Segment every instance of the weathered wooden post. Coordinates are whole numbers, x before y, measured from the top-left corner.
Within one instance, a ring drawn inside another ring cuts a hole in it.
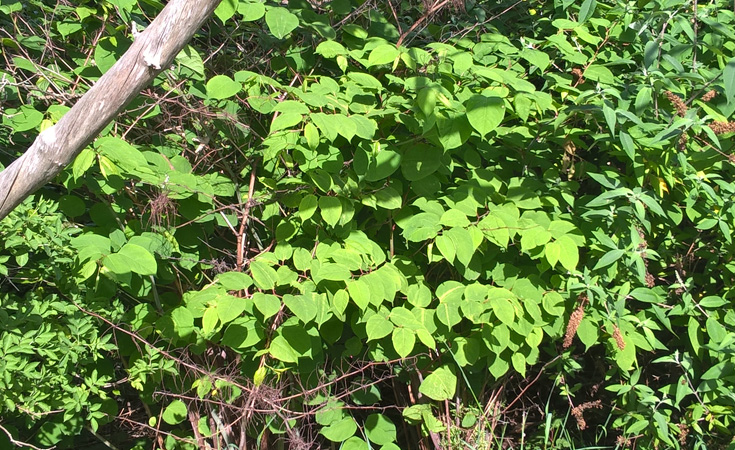
[[[172,63],[175,57],[213,12],[221,0],[171,0],[151,24],[137,36],[129,49],[62,118],[58,123],[42,132],[24,154],[0,173],[0,220],[6,216],[27,197],[62,171],[139,92]]]

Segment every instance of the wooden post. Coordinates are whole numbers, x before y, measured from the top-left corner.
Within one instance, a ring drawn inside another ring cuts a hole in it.
[[[160,73],[171,65],[174,59],[194,34],[212,14],[221,0],[171,0],[151,24],[137,36],[129,49],[56,124],[40,133],[26,152],[0,173],[0,220],[5,217],[28,196],[60,173],[117,115],[132,99]]]

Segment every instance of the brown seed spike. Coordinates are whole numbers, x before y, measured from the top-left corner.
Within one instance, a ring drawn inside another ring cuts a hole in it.
[[[671,103],[672,103],[676,110],[678,115],[682,117],[686,114],[688,108],[683,100],[675,94],[669,91],[666,91],[665,94]]]
[[[701,97],[701,101],[708,102],[714,98],[717,94],[718,93],[714,90],[711,90],[707,92]]]
[[[624,350],[626,345],[621,332],[618,326],[614,325],[613,337],[619,350]]]
[[[571,315],[568,323],[563,343],[563,348],[566,349],[570,347],[576,334],[578,328],[580,324],[584,317],[584,306],[585,302],[581,303]]]

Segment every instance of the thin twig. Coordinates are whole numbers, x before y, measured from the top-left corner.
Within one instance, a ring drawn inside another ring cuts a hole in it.
[[[26,442],[16,440],[13,436],[7,429],[0,425],[0,431],[3,431],[7,436],[10,442],[14,445],[19,447],[30,448],[36,450],[51,450],[55,448],[55,446],[49,447],[48,448],[38,447]]]

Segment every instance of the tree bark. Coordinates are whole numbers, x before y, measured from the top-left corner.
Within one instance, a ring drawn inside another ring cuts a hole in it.
[[[139,92],[172,63],[175,57],[213,12],[221,0],[171,0],[151,24],[137,36],[129,49],[56,124],[40,133],[26,152],[0,173],[0,220],[5,217],[28,196],[60,173],[118,114]]]

